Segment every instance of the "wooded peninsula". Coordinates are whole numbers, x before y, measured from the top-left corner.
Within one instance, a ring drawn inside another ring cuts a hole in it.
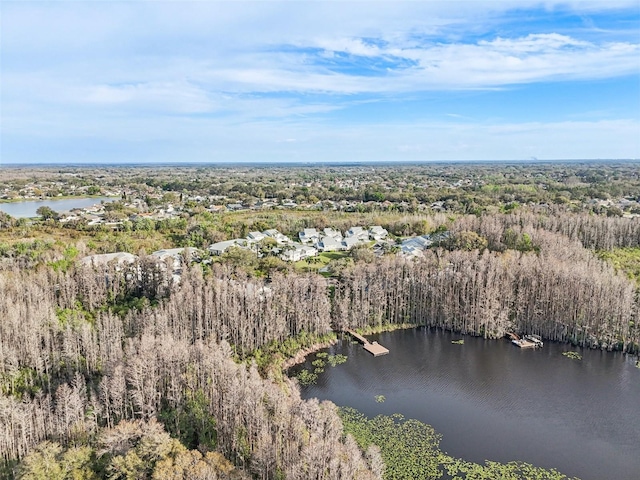
[[[297,378],[288,378],[286,368],[294,357],[332,343],[343,330],[376,331],[420,325],[497,340],[511,332],[584,347],[637,355],[640,350],[640,162],[542,163],[525,164],[498,163],[265,167],[159,166],[4,168],[0,180],[0,275],[0,477],[27,479],[377,479],[456,478],[565,479],[564,474],[519,462],[475,464],[448,456],[438,448],[439,436],[429,425],[397,416],[368,419],[353,409],[340,409],[330,402],[301,399]],[[41,206],[36,216],[19,218],[2,212],[2,206],[31,201],[80,198],[94,195],[109,198],[91,209],[63,211]]]

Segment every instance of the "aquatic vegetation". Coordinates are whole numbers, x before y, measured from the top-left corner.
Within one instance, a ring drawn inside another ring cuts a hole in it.
[[[313,373],[308,370],[304,369],[299,372],[296,376],[301,386],[308,386],[314,384],[317,380],[317,374]]]
[[[329,354],[326,352],[318,352],[316,355],[317,359],[318,358],[324,359],[327,358]]]
[[[386,399],[387,398],[383,395],[375,395],[375,401],[378,403],[383,403]]]
[[[348,357],[344,355],[340,354],[335,354],[337,355],[329,355],[327,359],[327,362],[333,367],[346,362]]]
[[[385,463],[383,476],[384,480],[405,480],[447,478],[465,480],[494,479],[525,480],[574,480],[553,469],[548,470],[518,461],[509,462],[505,464],[489,461],[482,465],[452,457],[441,451],[439,445],[441,436],[429,425],[413,419],[405,419],[400,413],[389,416],[379,415],[371,419],[351,407],[346,407],[339,410],[345,432],[351,434],[361,448],[366,450],[371,444],[376,444]]]
[[[451,457],[441,452],[440,457],[441,465],[444,467],[447,477],[459,479],[502,479],[525,480],[535,479],[542,480],[571,480],[570,478],[554,469],[548,470],[540,467],[536,467],[527,463],[518,461],[514,461],[503,464],[498,462],[488,461],[483,465]]]
[[[459,345],[463,345],[464,343],[464,339],[461,339],[457,340],[452,340],[451,343],[454,344]]]
[[[314,367],[324,367],[325,363],[322,359],[317,359],[311,362]]]
[[[343,422],[345,433],[350,433],[361,448],[365,450],[372,444],[377,445],[385,463],[384,480],[396,480],[405,479],[410,480],[440,477],[439,464],[439,447],[440,435],[430,426],[415,420],[408,420],[399,414],[390,416],[380,415],[370,419],[353,408],[341,408],[339,413]]]
[[[563,352],[562,355],[568,358],[573,359],[580,360],[583,358],[582,357],[578,352],[572,351],[565,351],[567,352]]]

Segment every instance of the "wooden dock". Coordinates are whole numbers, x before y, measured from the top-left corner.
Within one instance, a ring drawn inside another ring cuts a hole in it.
[[[365,350],[377,357],[378,356],[389,354],[389,350],[375,341],[371,343],[364,337],[360,335],[354,331],[348,329],[344,332],[349,333],[349,334],[363,344]]]
[[[529,348],[542,348],[543,344],[542,340],[538,337],[534,335],[526,335],[523,339],[514,333],[508,331],[507,335],[511,338],[512,343],[520,348],[528,349]]]
[[[519,347],[520,348],[536,348],[539,346],[535,343],[524,339],[519,339],[517,340],[512,340],[512,343]]]

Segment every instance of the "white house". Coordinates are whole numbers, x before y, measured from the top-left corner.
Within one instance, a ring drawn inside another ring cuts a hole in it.
[[[355,227],[351,227],[346,233],[345,238],[351,237],[355,237],[356,238],[360,241],[368,241],[369,239],[369,232],[362,227],[357,226]]]
[[[275,229],[270,229],[263,232],[262,232],[264,235],[275,239],[278,244],[287,244],[291,243],[291,239],[277,230]]]
[[[242,248],[246,248],[247,244],[246,239],[234,239],[215,243],[209,246],[209,251],[214,255],[221,255],[229,248],[233,246],[237,246]]]
[[[421,256],[423,251],[429,247],[433,242],[431,239],[430,235],[424,235],[407,239],[402,242],[400,251],[403,255],[410,256]]]
[[[353,236],[349,236],[344,238],[341,243],[342,247],[342,249],[346,250],[350,250],[355,246],[363,242],[355,235]]]
[[[98,254],[85,257],[80,260],[81,265],[91,266],[106,265],[111,262],[114,262],[119,265],[132,263],[136,261],[138,257],[130,253],[124,252],[115,252],[117,253],[102,254]]]
[[[291,245],[295,248],[288,248],[283,251],[280,256],[283,260],[288,261],[294,262],[310,257],[316,256],[318,252],[316,248],[307,245],[297,244],[295,243]]]
[[[174,269],[179,269],[182,265],[182,261],[185,256],[190,260],[195,256],[198,250],[192,247],[188,247],[184,248],[165,249],[153,252],[151,256],[155,257],[164,262],[165,260],[169,259],[173,259],[173,265]]]
[[[301,232],[299,232],[299,238],[302,243],[312,243],[310,244],[316,243],[319,239],[319,235],[318,231],[314,228],[306,228]]]
[[[332,228],[328,227],[327,227],[323,229],[323,232],[324,236],[329,237],[335,238],[337,240],[342,240],[343,236],[341,232]]]
[[[388,236],[388,232],[387,230],[380,226],[371,226],[369,229],[369,236],[371,240],[379,241],[384,239]]]
[[[260,232],[254,231],[255,232],[250,232],[247,236],[247,240],[252,243],[256,243],[266,238],[266,235]]]
[[[320,239],[317,245],[318,249],[326,252],[339,250],[343,249],[341,242],[333,237],[325,236]]]

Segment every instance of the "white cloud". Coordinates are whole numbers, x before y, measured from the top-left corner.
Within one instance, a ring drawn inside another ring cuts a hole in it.
[[[499,145],[498,135],[519,136],[524,145],[546,145],[544,138],[556,140],[557,157],[574,147],[587,156],[606,156],[605,150],[639,157],[640,147],[628,139],[639,132],[637,119],[617,123],[521,124],[515,134],[503,125],[493,130],[466,117],[452,125],[456,118],[450,113],[446,129],[435,124],[372,126],[369,118],[339,117],[340,112],[361,101],[401,100],[457,90],[489,90],[534,83],[615,78],[640,74],[638,28],[601,28],[591,17],[613,10],[637,21],[637,0],[568,1],[496,0],[492,1],[296,2],[97,2],[4,2],[1,28],[3,141],[13,141],[13,135],[35,138],[97,137],[114,141],[167,139],[187,150],[193,145],[205,152],[222,151],[233,157],[234,148],[256,154],[275,150],[286,156],[289,147],[305,145],[307,154],[339,158],[342,144],[345,158],[392,155],[443,157],[489,158],[488,150],[506,152],[501,158],[518,158],[516,145]],[[549,22],[530,25],[511,16],[533,8],[537,18],[549,18]],[[566,28],[558,19],[575,14],[584,18],[579,28]],[[545,152],[528,154],[545,159]],[[565,133],[567,142],[553,132]],[[384,118],[383,108],[376,113]]]
[[[160,83],[153,83],[118,85],[99,85],[88,88],[86,96],[81,101],[102,106],[115,106],[121,108],[140,109],[148,111],[189,114],[210,112],[216,109],[216,105],[210,98],[207,92],[185,82],[174,83],[170,82],[162,82]]]

